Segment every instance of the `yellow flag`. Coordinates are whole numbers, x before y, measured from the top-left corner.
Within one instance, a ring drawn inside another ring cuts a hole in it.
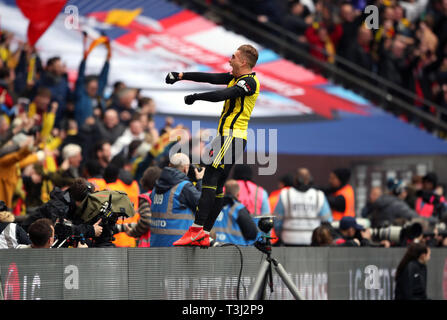
[[[142,10],[143,9],[139,8],[134,10],[114,9],[109,11],[107,17],[105,21],[105,23],[112,24],[117,26],[124,27],[128,26],[142,11]]]

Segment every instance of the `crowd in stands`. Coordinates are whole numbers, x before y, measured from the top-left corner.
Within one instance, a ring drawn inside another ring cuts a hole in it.
[[[149,97],[141,96],[140,91],[119,81],[114,84],[110,95],[106,95],[110,60],[113,55],[108,38],[102,40],[109,51],[99,75],[85,75],[85,67],[90,51],[86,51],[80,64],[76,81],[73,85],[69,83],[63,57],[53,57],[43,62],[36,49],[21,41],[15,51],[9,50],[14,34],[2,30],[0,37],[0,167],[0,245],[6,233],[17,232],[18,243],[26,247],[49,247],[55,230],[47,219],[29,227],[27,231],[37,230],[27,241],[19,222],[34,210],[40,210],[47,203],[56,187],[60,190],[68,190],[80,177],[92,182],[96,190],[117,190],[126,192],[138,215],[127,221],[128,229],[116,238],[115,246],[134,247],[139,243],[148,246],[151,218],[151,203],[150,192],[156,185],[160,186],[168,173],[190,180],[192,184],[184,188],[192,197],[183,199],[194,210],[200,194],[200,183],[203,173],[187,161],[175,164],[169,157],[169,150],[176,142],[169,139],[176,131],[184,133],[183,125],[173,126],[173,118],[167,117],[164,127],[156,128],[154,118],[156,111],[155,101]],[[246,218],[273,213],[278,216],[272,233],[274,245],[379,245],[383,246],[404,245],[409,241],[428,241],[433,246],[447,246],[440,222],[446,223],[444,190],[440,189],[436,175],[431,173],[420,179],[414,178],[411,185],[406,185],[401,181],[390,181],[387,190],[372,188],[368,205],[360,212],[355,212],[355,192],[349,183],[350,173],[349,169],[335,169],[328,178],[328,188],[315,187],[309,170],[302,168],[281,178],[277,189],[269,194],[262,186],[256,184],[250,166],[236,164],[227,192],[228,214],[234,204],[243,204],[243,210],[238,210],[242,234],[253,240],[256,235]],[[308,27],[293,29],[304,37],[312,33],[322,36],[322,27],[330,34],[339,29],[338,42],[353,43],[344,37],[348,29],[353,35],[356,29],[366,31],[352,21],[339,24],[315,24],[316,13],[327,11],[321,2],[302,1],[290,4],[289,28],[297,28],[300,16]],[[396,38],[397,34],[411,31],[412,22],[429,31],[434,20],[417,21],[418,15],[408,11],[401,18],[410,21],[408,26],[392,33],[387,28],[376,43],[390,42],[391,47],[410,44]],[[375,238],[375,230],[393,225],[407,226],[409,221],[418,222],[422,231],[396,241],[386,236]],[[189,133],[187,144],[190,158],[204,150],[204,143],[199,139],[198,145]],[[355,10],[362,10],[361,0],[355,6],[346,4],[340,7],[355,19]],[[402,6],[389,4],[384,10],[394,20]],[[102,232],[97,224],[91,227],[94,234]],[[434,57],[440,58],[436,47],[431,47]],[[439,46],[443,41],[436,31]],[[362,224],[359,217],[369,221]],[[8,228],[15,221],[17,226]],[[349,49],[342,54],[350,55]]]
[[[336,65],[340,68],[376,86],[383,87],[383,81],[375,80],[373,76],[377,75],[389,81],[393,86],[384,89],[405,102],[433,115],[437,114],[434,104],[440,106],[442,111],[447,111],[447,2],[443,0],[410,0],[406,1],[392,0],[259,0],[247,1],[223,0],[211,0],[207,2],[220,6],[224,10],[237,12],[236,8],[241,7],[251,15],[255,16],[260,27],[269,22],[281,27],[293,35],[297,45],[308,51],[315,59]],[[395,112],[405,121],[409,121],[423,128],[430,130],[429,125],[424,124],[410,115],[403,112]],[[395,87],[406,89],[415,96],[407,95]],[[375,6],[377,10],[364,10],[369,5]],[[372,12],[379,14],[374,23]],[[447,120],[447,114],[441,114],[441,119]],[[240,15],[242,19],[248,19],[245,13]],[[424,104],[423,99],[430,102]]]

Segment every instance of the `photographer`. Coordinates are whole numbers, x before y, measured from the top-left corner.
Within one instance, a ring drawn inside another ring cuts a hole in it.
[[[338,230],[335,231],[339,234],[335,237],[334,243],[339,246],[361,246],[360,241],[355,237],[358,230],[359,231],[364,230],[364,227],[358,224],[357,223],[355,217],[343,217],[340,221]]]
[[[62,240],[70,236],[74,235],[78,236],[82,234],[86,238],[96,238],[100,236],[103,229],[99,221],[92,225],[84,223],[76,213],[76,209],[89,192],[93,192],[94,190],[92,185],[82,178],[78,178],[74,182],[67,190],[63,190],[57,187],[54,188],[50,194],[50,200],[30,213],[22,225],[26,231],[33,222],[41,218],[49,218],[55,226],[56,234],[58,240]],[[69,220],[72,224],[68,223]]]
[[[388,188],[388,193],[381,196],[372,203],[370,205],[368,218],[370,219],[372,228],[378,228],[388,226],[394,223],[397,219],[410,220],[413,218],[417,217],[417,213],[408,206],[408,205],[404,200],[407,195],[405,182],[393,179],[390,179],[387,184]]]
[[[334,244],[340,246],[353,246],[357,247],[374,246],[378,246],[372,242],[372,237],[370,228],[365,228],[361,225],[357,223],[356,219],[353,217],[343,217],[340,221],[338,230],[336,230],[335,235],[335,239]],[[385,247],[390,247],[390,242],[387,240],[382,240],[379,245]]]

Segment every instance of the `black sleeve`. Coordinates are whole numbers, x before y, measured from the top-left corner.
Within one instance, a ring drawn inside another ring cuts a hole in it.
[[[346,206],[346,202],[345,198],[341,195],[337,196],[327,196],[327,199],[331,209],[336,211],[343,212],[345,211]]]
[[[233,78],[233,76],[229,73],[214,73],[194,72],[184,72],[183,75],[182,80],[189,80],[197,82],[204,82],[214,84],[228,84]]]
[[[252,240],[256,239],[258,232],[257,226],[256,225],[248,212],[245,208],[244,208],[240,210],[238,215],[237,222],[241,230],[242,234],[246,240]]]
[[[17,225],[16,228],[16,237],[19,244],[23,244],[27,245],[31,244],[31,242],[28,235],[24,229],[21,226]]]
[[[407,265],[408,271],[408,279],[407,277],[409,294],[408,297],[409,300],[426,300],[426,292],[424,275],[420,267],[419,268],[416,261],[412,261]]]
[[[248,96],[253,95],[256,91],[256,81],[250,77],[245,77],[247,78],[240,79],[234,86],[220,90],[212,91],[198,94],[194,94],[195,100],[201,100],[213,102],[223,101],[229,99],[233,99],[244,96]]]
[[[182,190],[179,199],[180,203],[184,204],[194,212],[199,203],[201,192],[198,190],[196,188],[192,183],[187,183]]]
[[[78,225],[74,225],[73,227],[73,231],[74,235],[79,235],[84,234],[82,235],[86,238],[91,238],[95,237],[95,233],[94,228],[92,225],[84,224],[80,224]]]

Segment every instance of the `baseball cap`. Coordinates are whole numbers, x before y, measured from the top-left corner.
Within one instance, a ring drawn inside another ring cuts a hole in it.
[[[364,230],[364,227],[356,222],[356,219],[353,217],[343,217],[340,221],[339,228],[342,230],[346,230],[352,227],[353,228],[357,230]]]

